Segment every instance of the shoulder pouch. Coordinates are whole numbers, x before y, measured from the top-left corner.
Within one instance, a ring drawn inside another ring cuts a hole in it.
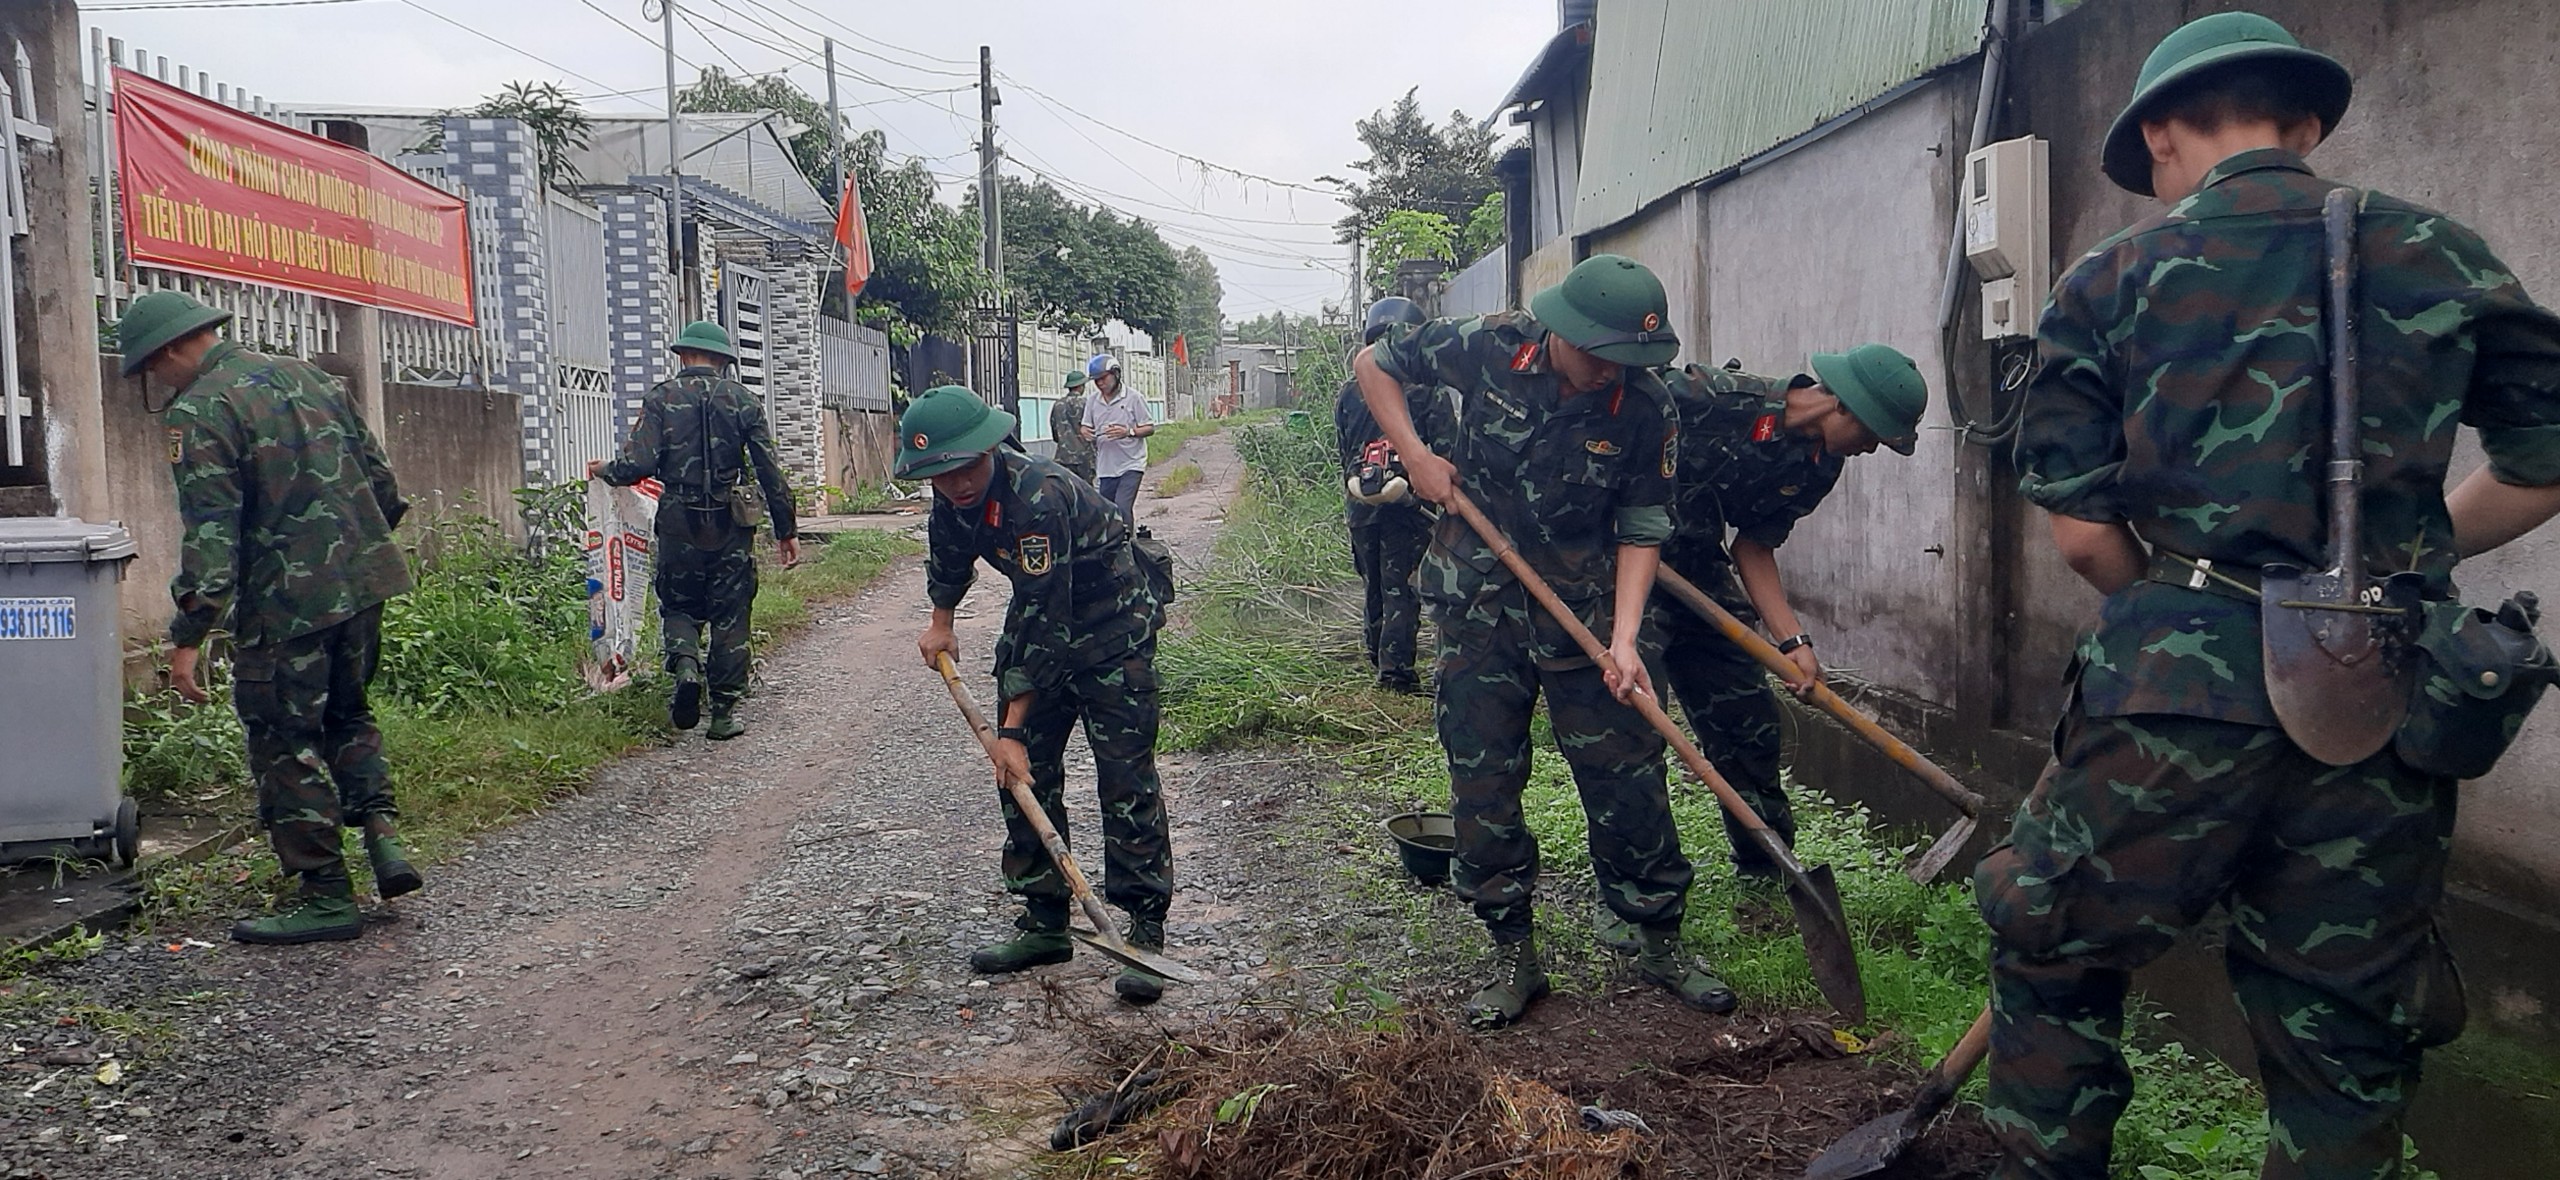
[[[1175,600],[1175,584],[1172,553],[1164,542],[1154,537],[1146,527],[1140,525],[1130,541],[1141,568],[1160,607],[1169,607]]]
[[[731,519],[736,526],[743,529],[759,528],[766,524],[768,519],[767,506],[758,486],[750,481],[742,480],[730,487],[728,502]]]
[[[2408,715],[2394,738],[2394,752],[2406,764],[2427,774],[2466,779],[2485,775],[2510,746],[2545,689],[2560,675],[2552,653],[2534,633],[2539,611],[2535,595],[2519,592],[2494,613],[2452,601],[2424,602],[2418,634],[2406,651],[2418,664]]]

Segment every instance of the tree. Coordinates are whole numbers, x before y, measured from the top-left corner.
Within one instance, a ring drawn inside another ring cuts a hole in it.
[[[1220,339],[1223,326],[1222,304],[1223,288],[1213,260],[1198,246],[1186,246],[1177,255],[1177,306],[1174,326],[1177,334],[1187,338],[1188,347],[1198,356],[1201,349],[1214,347]]]
[[[1367,282],[1372,290],[1393,290],[1399,265],[1407,261],[1431,258],[1455,265],[1457,235],[1449,218],[1436,213],[1400,209],[1389,213],[1379,225],[1369,233],[1366,255]]]
[[[1166,346],[1180,326],[1182,274],[1174,252],[1147,222],[1075,203],[1044,180],[1027,182],[1010,176],[1000,179],[1006,281],[1031,315],[1050,327],[1074,333],[1088,332],[1113,319],[1156,337]]]
[[[513,81],[468,111],[440,110],[435,124],[413,150],[424,152],[442,152],[444,145],[442,118],[457,115],[480,118],[513,118],[524,122],[536,141],[538,174],[545,187],[560,188],[579,183],[583,178],[573,156],[591,144],[592,127],[577,98],[556,84]]]
[[[1484,199],[1469,216],[1460,233],[1457,258],[1470,265],[1504,243],[1508,237],[1507,206],[1503,193],[1495,192]]]
[[[855,138],[849,147],[874,260],[874,273],[862,292],[853,319],[886,332],[900,346],[911,346],[925,331],[954,336],[965,330],[971,309],[991,285],[980,259],[980,235],[976,217],[936,200],[937,182],[919,159],[891,162],[885,135],[874,129]],[[842,315],[843,283],[827,284],[828,313]]]
[[[1234,334],[1239,342],[1257,344],[1278,344],[1295,343],[1317,332],[1321,326],[1318,317],[1275,310],[1239,323]]]
[[[797,167],[833,208],[839,196],[834,190],[834,168],[828,158],[830,143],[827,109],[785,75],[773,74],[751,79],[735,78],[716,66],[704,66],[695,84],[678,90],[678,110],[696,113],[736,113],[774,111],[805,129],[785,140]]]
[[[1456,110],[1444,127],[1434,127],[1422,114],[1412,90],[1392,106],[1356,123],[1356,132],[1369,155],[1351,167],[1368,175],[1365,184],[1328,177],[1323,179],[1346,187],[1353,211],[1337,224],[1339,242],[1350,243],[1381,224],[1397,209],[1433,213],[1455,221],[1469,216],[1499,187],[1493,172],[1495,134]]]

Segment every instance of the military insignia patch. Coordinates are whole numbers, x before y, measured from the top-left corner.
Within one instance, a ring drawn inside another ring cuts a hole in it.
[[[1650,332],[1660,329],[1661,318],[1658,313],[1648,312],[1643,316],[1641,323],[1641,331]]]
[[[168,457],[171,464],[175,465],[183,462],[183,432],[177,428],[170,428],[166,430],[168,445]]]
[[[1537,342],[1523,343],[1516,348],[1510,366],[1512,371],[1525,373],[1533,370],[1537,362],[1540,346]]]
[[[1595,439],[1587,441],[1584,445],[1586,451],[1596,455],[1605,456],[1613,456],[1620,453],[1620,448],[1614,443],[1605,439]]]
[[[1674,478],[1676,474],[1675,455],[1675,438],[1666,436],[1662,449],[1660,471],[1663,478]]]
[[[1019,563],[1024,573],[1034,576],[1046,575],[1052,567],[1053,558],[1050,538],[1045,535],[1036,534],[1022,536],[1019,541]]]
[[[1761,415],[1755,422],[1750,435],[1754,442],[1770,442],[1775,436],[1777,425],[1777,415]]]
[[[931,440],[928,434],[920,432],[911,437],[911,449],[920,451],[926,448]]]

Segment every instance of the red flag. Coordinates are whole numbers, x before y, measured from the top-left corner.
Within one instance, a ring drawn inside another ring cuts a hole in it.
[[[845,279],[848,298],[857,297],[873,273],[873,262],[855,176],[848,171],[845,180],[845,187],[839,203],[833,237],[846,251]]]
[[[1184,335],[1178,334],[1173,342],[1171,351],[1174,359],[1180,365],[1187,368],[1189,364],[1186,342]]]

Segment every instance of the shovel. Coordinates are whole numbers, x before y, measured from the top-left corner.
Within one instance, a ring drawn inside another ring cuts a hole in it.
[[[1804,1180],[1852,1180],[1877,1174],[1898,1161],[1944,1109],[1987,1053],[1993,1014],[1987,1005],[1958,1043],[1932,1071],[1909,1108],[1869,1121],[1837,1140],[1808,1166]]]
[[[1924,884],[1935,880],[1959,854],[1977,829],[1982,799],[1908,744],[1904,743],[1822,683],[1815,682],[1810,700],[1896,763],[1957,806],[1963,817],[1905,870],[1909,877]],[[1657,582],[1788,685],[1799,688],[1798,668],[1778,649],[1677,572],[1665,567],[1657,573]]]
[[[1002,785],[1041,840],[1053,862],[1069,885],[1073,896],[1093,927],[1091,931],[1070,926],[1068,932],[1073,938],[1121,964],[1179,983],[1198,984],[1205,978],[1197,972],[1164,956],[1126,944],[1074,862],[1067,846],[1025,782],[1008,779]],[[995,757],[997,737],[980,708],[961,681],[948,653],[938,659],[938,668],[952,697],[992,761]]]
[[[2370,585],[2363,561],[2360,493],[2362,475],[2358,367],[2355,233],[2358,191],[2345,187],[2328,193],[2323,212],[2327,246],[2326,316],[2329,354],[2328,569],[2317,572],[2274,563],[2263,568],[2260,589],[2265,686],[2282,729],[2305,753],[2329,765],[2353,765],[2378,752],[2396,735],[2408,708],[2412,662],[2393,658],[2394,623],[2406,618],[2407,587],[2397,577],[2384,585]]]
[[[1863,987],[1834,876],[1828,865],[1807,870],[1665,713],[1652,695],[1639,693],[1633,699],[1634,708],[1673,746],[1688,769],[1708,786],[1723,807],[1746,831],[1787,880],[1789,897],[1817,987],[1840,1014],[1855,1025],[1867,1019]],[[1453,483],[1446,506],[1463,517],[1520,582],[1561,625],[1595,664],[1607,665],[1606,649],[1510,544],[1500,529]]]

